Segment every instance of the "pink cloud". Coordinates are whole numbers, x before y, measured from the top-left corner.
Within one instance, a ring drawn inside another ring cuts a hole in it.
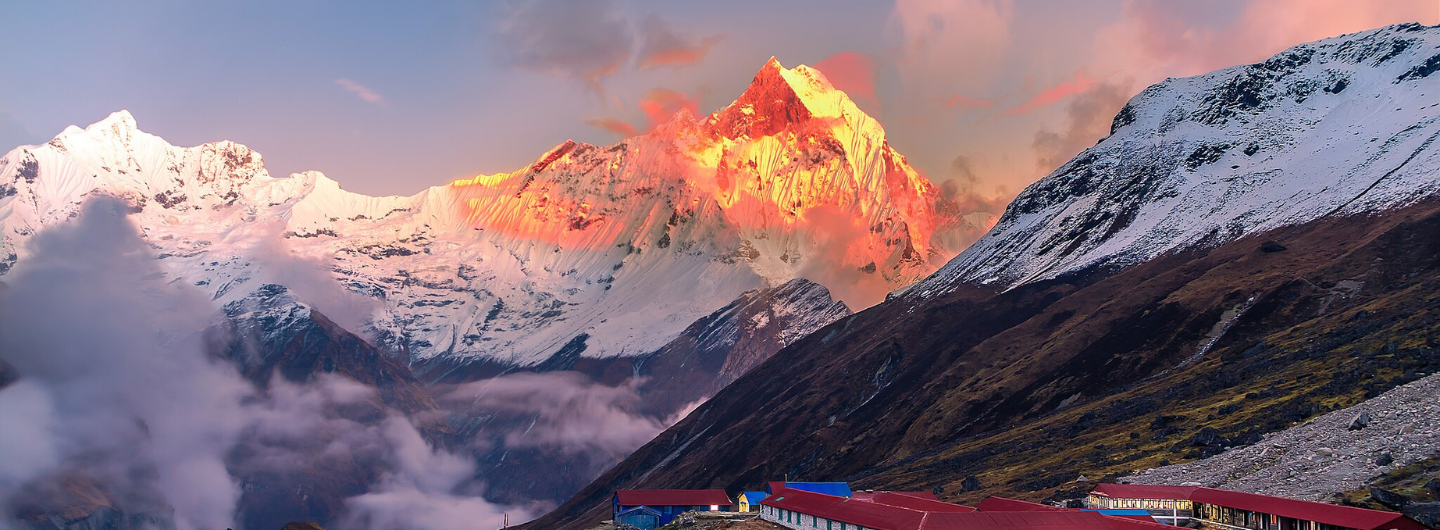
[[[654,88],[645,93],[638,104],[639,108],[647,117],[648,123],[645,133],[651,131],[660,125],[668,121],[676,114],[682,110],[688,110],[692,116],[698,114],[698,102],[688,95],[678,91],[662,88]]]
[[[896,0],[885,29],[897,42],[895,65],[903,85],[910,91],[933,91],[937,89],[947,93],[962,89],[973,91],[1013,66],[1004,53],[1012,46],[1012,24],[1016,12],[1012,0]],[[911,94],[927,100],[937,94]]]
[[[344,78],[338,78],[333,81],[343,89],[353,94],[365,102],[378,105],[385,105],[386,103],[384,99],[381,95],[366,87],[352,80]]]
[[[636,136],[637,132],[634,126],[629,123],[617,118],[606,117],[586,120],[586,123],[595,127],[611,132],[622,138],[627,138]]]
[[[688,39],[676,34],[664,20],[652,15],[641,24],[639,30],[639,37],[642,43],[636,59],[636,66],[640,70],[661,66],[674,66],[694,64],[700,62],[714,45],[724,39],[719,36],[710,36],[697,39]]]
[[[1004,110],[1005,115],[1023,115],[1054,104],[1068,97],[1085,92],[1091,89],[1094,84],[1092,80],[1087,77],[1081,72],[1077,71],[1072,79],[1063,81],[1052,87],[1042,91],[1023,103]]]
[[[870,55],[856,52],[842,52],[815,63],[814,68],[822,72],[834,87],[846,93],[858,103],[863,103],[871,109],[877,109],[880,104],[876,93],[877,65],[878,61]]]
[[[654,88],[647,91],[639,100],[636,107],[645,115],[645,122],[642,129],[631,123],[614,117],[605,117],[586,120],[586,123],[613,133],[622,138],[627,138],[650,132],[670,120],[682,110],[687,111],[693,116],[698,114],[698,100],[680,91],[663,88]]]
[[[972,98],[958,93],[954,93],[945,98],[944,105],[948,107],[955,108],[968,109],[975,108],[984,109],[992,107],[994,103],[994,100]]]
[[[1239,15],[1222,24],[1206,25],[1194,23],[1183,7],[1177,8],[1176,3],[1151,0],[1135,0],[1124,4],[1120,21],[1097,32],[1095,63],[1121,69],[1148,83],[1159,81],[1166,77],[1195,75],[1234,65],[1258,62],[1288,47],[1310,41],[1402,22],[1419,22],[1430,24],[1440,23],[1440,11],[1433,0],[1400,0],[1381,2],[1357,2],[1349,0],[1254,0],[1244,5]]]

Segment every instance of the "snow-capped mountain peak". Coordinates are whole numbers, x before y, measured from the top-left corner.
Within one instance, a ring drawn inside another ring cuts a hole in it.
[[[1213,246],[1238,238],[1331,215],[1356,215],[1409,204],[1440,193],[1440,107],[1440,27],[1405,24],[1321,40],[1293,47],[1265,61],[1157,83],[1130,100],[1115,117],[1112,134],[1020,193],[991,231],[929,279],[906,291],[920,295],[944,292],[963,282],[1009,286],[1059,277],[1092,267],[1119,268],[1187,248]]]
[[[233,141],[178,148],[140,130],[128,112],[120,111],[84,129],[71,127],[47,145],[19,147],[0,160],[0,274],[24,254],[23,240],[41,228],[69,217],[88,194],[124,196],[136,210],[135,219],[173,277],[207,290],[219,304],[234,302],[266,284],[284,284],[297,293],[326,291],[295,286],[333,276],[346,293],[326,295],[359,315],[380,342],[419,358],[483,358],[505,363],[534,364],[577,342],[590,357],[643,355],[748,291],[808,277],[853,305],[864,306],[926,274],[953,253],[939,236],[954,214],[937,211],[938,191],[886,143],[884,130],[814,69],[770,61],[736,102],[702,118],[681,114],[655,131],[605,147],[565,141],[517,171],[458,180],[408,196],[374,197],[349,192],[318,171],[276,178],[266,172],[260,155]],[[332,318],[347,312],[308,299]]]

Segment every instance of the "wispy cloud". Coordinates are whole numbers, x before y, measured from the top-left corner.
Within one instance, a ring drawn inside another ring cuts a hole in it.
[[[1077,70],[1072,79],[1064,80],[1052,87],[1041,91],[1025,102],[1005,110],[1004,115],[1023,115],[1056,103],[1068,97],[1088,91],[1094,86],[1093,81]]]
[[[674,32],[665,20],[657,16],[651,15],[639,26],[639,36],[642,44],[636,59],[636,68],[643,70],[660,66],[674,66],[694,64],[702,60],[708,53],[711,47],[724,39],[720,36],[709,36],[698,38],[686,38]]]
[[[682,110],[686,110],[693,116],[698,113],[698,103],[696,99],[682,92],[664,88],[654,88],[644,94],[638,104],[639,109],[646,115],[648,122],[646,132],[652,131],[660,125],[667,122]]]
[[[588,89],[603,96],[602,80],[617,71],[629,58],[634,48],[634,35],[619,5],[611,0],[580,1],[570,0],[529,0],[512,5],[501,19],[496,36],[501,39],[506,61],[512,66],[578,80]]]
[[[503,61],[512,67],[545,73],[576,81],[604,100],[608,98],[603,87],[607,78],[625,72],[696,64],[707,57],[711,48],[723,40],[721,35],[694,36],[684,31],[675,31],[668,20],[654,13],[640,19],[616,0],[519,0],[502,7],[495,33]]]
[[[636,106],[646,117],[639,127],[622,119],[611,117],[605,117],[586,120],[587,124],[606,130],[623,138],[627,138],[653,131],[660,126],[672,120],[680,111],[686,111],[693,117],[699,113],[698,95],[693,96],[676,90],[656,87],[648,90],[640,99]]]
[[[975,108],[985,109],[993,106],[994,101],[989,99],[984,99],[972,98],[959,93],[953,93],[944,99],[944,103],[946,107],[966,109]]]
[[[636,136],[637,132],[636,128],[629,123],[617,118],[610,117],[587,119],[586,123],[593,126],[610,132],[624,138]]]
[[[385,99],[379,94],[367,87],[347,78],[338,78],[334,80],[336,85],[353,94],[362,100],[368,103],[382,106],[386,105]]]

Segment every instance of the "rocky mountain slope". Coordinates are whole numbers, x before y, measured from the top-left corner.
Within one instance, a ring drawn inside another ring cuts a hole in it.
[[[203,287],[221,304],[240,299],[266,283],[297,283],[285,259],[304,259],[340,281],[347,291],[373,300],[350,310],[320,307],[376,336],[384,348],[407,352],[414,359],[486,360],[521,366],[539,364],[584,334],[587,357],[634,356],[654,352],[688,327],[748,291],[807,276],[861,307],[931,272],[954,252],[944,236],[965,220],[943,204],[939,191],[886,143],[884,130],[816,71],[802,65],[788,70],[772,59],[734,103],[704,118],[683,113],[651,133],[605,147],[565,142],[519,171],[460,180],[406,197],[370,197],[343,191],[336,182],[315,171],[278,179],[267,174],[259,154],[232,141],[180,148],[139,130],[132,116],[122,111],[84,129],[70,127],[46,145],[19,147],[0,159],[0,275],[25,254],[23,242],[38,230],[72,216],[85,195],[101,193],[125,197],[174,278]]]
[[[937,490],[946,500],[973,501],[991,493],[1037,499],[1087,488],[1077,477],[1098,478],[1213,455],[1318,414],[1354,404],[1440,368],[1440,238],[1440,147],[1433,143],[1440,107],[1434,74],[1440,61],[1440,28],[1403,25],[1303,45],[1259,64],[1163,83],[1137,96],[1117,117],[1116,133],[1025,191],[990,234],[930,278],[900,296],[828,326],[776,354],[531,527],[576,528],[601,517],[607,493],[618,487],[718,487],[738,492],[782,475],[810,480],[851,480],[865,488]],[[1253,142],[1222,149],[1199,148],[1220,138]]]
[[[1432,375],[1395,388],[1352,407],[1328,413],[1286,430],[1266,436],[1255,444],[1196,461],[1151,469],[1122,478],[1120,482],[1147,484],[1179,484],[1197,481],[1205,486],[1309,500],[1336,501],[1339,493],[1363,488],[1374,478],[1397,469],[1440,455],[1440,375]]]

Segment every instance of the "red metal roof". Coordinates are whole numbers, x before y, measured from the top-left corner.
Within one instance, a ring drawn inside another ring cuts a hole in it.
[[[844,498],[793,490],[783,490],[760,502],[764,505],[883,530],[1026,530],[1030,529],[1079,530],[1154,530],[1161,525],[1109,517],[1093,512],[1074,510],[1006,512],[977,512],[972,508],[950,504],[946,511],[931,511],[880,503],[878,499],[917,506],[923,503],[929,505],[935,501],[912,502],[920,499],[916,497],[884,492],[871,495],[867,501],[862,498]]]
[[[1013,499],[991,496],[981,501],[976,507],[979,511],[988,512],[1042,511],[1059,511],[1063,508],[1043,504]]]
[[[1401,530],[1424,530],[1423,525],[1399,513],[1335,505],[1331,504],[1202,487],[1112,484],[1099,484],[1092,493],[1112,498],[1185,500],[1284,517],[1364,530],[1396,529]]]
[[[1082,511],[1092,513],[1099,513],[1088,510],[1074,510],[1038,503],[992,496],[984,500],[976,506],[982,512],[1053,512],[1062,511],[1067,512]],[[1175,528],[1157,523],[1150,516],[1129,516],[1105,514],[1100,514],[1116,530],[1148,530],[1171,529]]]
[[[1009,530],[1032,529],[1099,530],[1155,530],[1151,528],[1141,529],[1129,523],[1144,524],[1133,521],[1107,517],[1097,513],[1074,510],[1052,511],[984,512],[956,513],[933,513],[927,518],[923,527],[916,530]]]
[[[886,493],[892,493],[898,495],[902,495],[938,501],[940,500],[934,493],[927,491],[895,491]]]
[[[1423,525],[1398,513],[1344,506],[1208,488],[1197,488],[1191,497],[1192,501],[1310,521],[1363,530],[1385,529],[1424,530]]]
[[[913,510],[854,499],[814,493],[800,490],[781,489],[773,492],[771,496],[762,501],[762,505],[818,516],[837,521],[885,530],[917,530],[924,519],[924,513]]]
[[[733,504],[724,490],[617,490],[615,494],[621,506],[729,506]]]
[[[1156,522],[1153,518],[1147,517],[1142,519],[1137,517],[1118,515],[1101,514],[1101,516],[1107,519],[1112,525],[1115,530],[1173,530],[1177,527]]]
[[[869,498],[868,502],[928,512],[974,512],[977,508],[938,501],[932,494],[929,499],[899,492],[878,492]]]

